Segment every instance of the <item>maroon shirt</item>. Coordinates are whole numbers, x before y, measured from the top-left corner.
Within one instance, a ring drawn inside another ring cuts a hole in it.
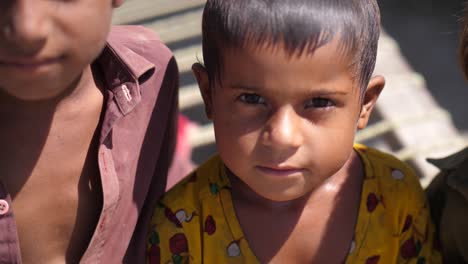
[[[103,194],[102,211],[92,238],[81,262],[86,263],[145,263],[146,230],[156,201],[165,190],[167,174],[174,152],[176,135],[178,72],[176,63],[171,53],[153,32],[142,27],[130,26],[114,27],[109,36],[107,46],[93,64],[94,73],[101,72],[103,76],[96,76],[103,79],[106,84],[105,99],[100,127],[99,147],[97,157],[99,165]],[[0,263],[21,263],[21,257],[11,199],[7,191],[0,184]]]

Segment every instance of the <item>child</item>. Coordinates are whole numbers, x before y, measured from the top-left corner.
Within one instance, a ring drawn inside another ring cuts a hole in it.
[[[121,6],[124,0],[44,0],[40,1],[18,0],[0,1],[0,144],[2,148],[0,156],[0,263],[134,263],[145,259],[144,237],[156,199],[163,193],[175,143],[177,114],[177,67],[170,52],[152,32],[139,27],[114,27],[109,34],[113,7]]]
[[[438,160],[430,159],[429,161],[441,170],[440,174],[436,176],[427,189],[432,217],[437,229],[437,235],[440,242],[445,263],[468,263],[468,229],[465,227],[468,220],[468,148],[465,149],[448,157]],[[460,57],[462,69],[466,77],[468,77],[468,10],[465,10],[464,18],[462,21],[462,32],[460,42]]]
[[[203,14],[203,51],[205,66],[196,63],[193,68],[203,96],[208,117],[213,120],[219,156],[212,157],[181,183],[167,193],[156,208],[148,238],[148,263],[421,263],[439,263],[438,254],[432,247],[433,228],[422,189],[417,178],[407,166],[393,157],[361,145],[353,145],[355,130],[364,128],[384,84],[383,77],[371,77],[375,62],[379,30],[379,11],[375,0],[237,0],[208,0]]]

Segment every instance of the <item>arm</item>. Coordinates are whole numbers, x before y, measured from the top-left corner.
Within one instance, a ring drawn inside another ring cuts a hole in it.
[[[440,242],[441,240],[443,250],[445,263],[465,263],[468,259],[468,230],[466,227],[466,223],[468,223],[468,202],[464,196],[458,192],[450,188],[446,188],[446,204],[440,216]]]

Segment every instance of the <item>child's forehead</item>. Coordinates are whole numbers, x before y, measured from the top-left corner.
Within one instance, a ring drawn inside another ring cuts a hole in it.
[[[262,87],[280,87],[282,86],[291,88],[296,87],[301,87],[320,86],[324,88],[339,85],[344,81],[352,81],[354,86],[355,75],[353,69],[349,67],[350,61],[346,55],[342,55],[339,44],[332,41],[315,50],[313,53],[292,54],[288,53],[284,48],[272,46],[236,48],[229,48],[224,50],[223,54],[223,69],[221,72],[221,80],[226,81],[225,85],[236,85],[240,83],[247,86]],[[345,89],[351,88],[348,82]]]
[[[335,37],[317,47],[305,47],[300,50],[288,48],[283,42],[277,43],[264,42],[262,43],[246,43],[241,46],[226,45],[221,50],[223,68],[227,68],[243,67],[243,64],[248,62],[262,65],[271,65],[279,68],[283,65],[291,65],[300,62],[310,62],[309,65],[318,64],[325,66],[332,64],[348,67],[351,72],[354,68],[354,53],[347,49],[339,37]],[[243,58],[240,60],[234,60],[231,58]]]
[[[331,56],[345,60],[351,61],[356,54],[355,48],[350,46],[347,42],[342,39],[341,35],[338,34],[322,41],[320,40],[315,41],[296,46],[292,45],[287,41],[281,40],[272,40],[266,39],[261,41],[257,41],[247,38],[241,43],[235,43],[223,42],[219,43],[220,51],[222,56],[228,53],[240,55],[263,53],[282,54],[285,61],[303,58],[312,58],[318,53],[324,53],[321,51],[325,50],[329,51],[326,56]]]

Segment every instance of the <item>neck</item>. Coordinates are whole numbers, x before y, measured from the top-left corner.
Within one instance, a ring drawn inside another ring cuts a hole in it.
[[[277,211],[302,210],[309,205],[320,203],[324,196],[332,196],[336,197],[335,201],[338,202],[342,196],[346,196],[346,192],[356,189],[356,184],[360,186],[362,182],[364,174],[363,169],[363,165],[358,154],[354,151],[352,151],[348,159],[341,169],[333,175],[329,177],[314,189],[302,196],[296,199],[288,201],[273,201],[259,195],[239,178],[226,168],[227,174],[231,184],[233,197],[236,201],[248,204],[255,207],[271,211]]]
[[[31,116],[42,115],[46,113],[53,113],[65,111],[74,105],[85,104],[89,92],[100,86],[94,82],[93,73],[89,65],[69,86],[63,89],[63,92],[52,98],[30,101],[20,99],[10,95],[0,90],[0,114],[19,115],[24,115]]]
[[[93,81],[91,68],[87,68],[83,73],[68,90],[55,98],[39,101],[22,101],[4,94],[0,94],[0,139],[0,145],[4,148],[0,157],[0,167],[4,173],[0,177],[3,184],[5,184],[13,198],[20,192],[24,185],[32,175],[50,175],[51,166],[48,161],[63,159],[67,165],[77,161],[75,157],[84,149],[91,147],[90,139],[96,133],[102,111],[103,97],[98,85]],[[62,157],[73,157],[71,160]]]
[[[308,193],[305,195],[296,199],[288,201],[276,201],[268,199],[258,194],[253,190],[238,177],[234,174],[226,167],[226,171],[232,188],[232,196],[234,200],[257,208],[272,211],[287,211],[293,209],[299,209],[304,207],[308,200],[312,193]]]

